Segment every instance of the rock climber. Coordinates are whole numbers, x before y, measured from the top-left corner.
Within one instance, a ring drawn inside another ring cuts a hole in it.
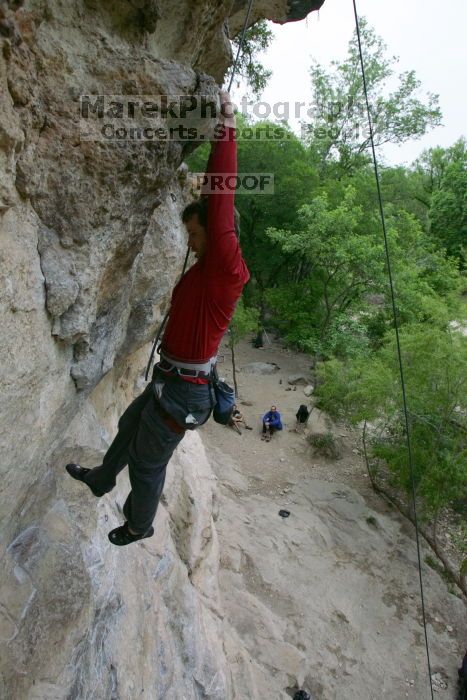
[[[263,424],[262,431],[262,439],[269,441],[275,431],[282,430],[283,426],[282,427],[281,416],[275,405],[272,405],[269,411],[264,415],[262,420]]]
[[[71,476],[87,485],[95,496],[100,497],[114,489],[118,473],[128,464],[131,489],[123,508],[126,522],[109,533],[110,543],[123,546],[154,535],[153,522],[164,486],[167,464],[186,431],[196,429],[208,420],[213,406],[212,374],[220,341],[228,326],[249,274],[240,249],[234,222],[234,190],[221,189],[219,177],[232,179],[237,173],[237,157],[235,119],[229,93],[220,91],[221,114],[211,146],[204,196],[188,205],[181,214],[188,236],[188,246],[198,259],[175,286],[172,296],[169,319],[161,342],[160,359],[155,366],[152,379],[142,394],[131,403],[119,420],[117,434],[106,453],[100,466],[88,469],[74,463],[65,466]],[[210,174],[217,184],[211,189]]]

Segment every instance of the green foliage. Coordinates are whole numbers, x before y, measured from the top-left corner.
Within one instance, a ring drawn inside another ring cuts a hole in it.
[[[357,192],[350,185],[345,191],[342,201],[335,207],[331,207],[326,194],[317,196],[312,203],[301,207],[295,231],[269,228],[266,234],[288,254],[300,254],[310,274],[295,284],[295,307],[291,303],[286,284],[269,294],[269,300],[285,323],[287,332],[297,333],[297,319],[309,327],[308,337],[303,335],[305,349],[313,338],[315,343],[326,344],[337,327],[342,326],[344,311],[349,325],[356,322],[348,311],[356,311],[361,304],[363,292],[373,288],[377,279],[381,280],[384,271],[381,243],[368,236],[364,226],[365,212],[355,201]],[[298,286],[303,290],[300,299]]]
[[[247,334],[258,330],[258,323],[259,313],[257,309],[246,307],[242,297],[237,304],[234,314],[229,326],[229,330],[227,344],[229,348],[233,347]]]
[[[467,498],[467,339],[459,332],[448,332],[432,326],[414,325],[401,331],[402,354],[408,405],[415,485],[429,512],[436,511],[446,503]],[[325,363],[320,370],[321,384],[316,391],[319,401],[319,406],[333,415],[344,417],[355,423],[363,421],[376,422],[385,427],[382,437],[373,440],[373,453],[386,461],[401,486],[409,493],[411,489],[398,363],[394,337],[387,338],[382,348],[370,358],[358,358],[346,363],[336,360]]]
[[[463,284],[455,261],[445,257],[444,252],[439,250],[422,229],[415,217],[402,210],[397,210],[389,205],[386,209],[390,253],[396,289],[396,299],[399,323],[425,322],[446,325],[450,319],[458,313],[459,299]],[[388,321],[391,317],[389,289],[386,289],[386,308]]]
[[[268,195],[255,194],[238,196],[235,202],[241,217],[241,246],[252,274],[252,280],[247,293],[248,302],[257,304],[263,318],[265,309],[265,291],[277,285],[281,279],[291,280],[299,263],[295,257],[284,256],[280,246],[273,243],[265,233],[272,221],[276,226],[295,227],[298,209],[309,199],[311,193],[317,186],[318,178],[305,147],[286,125],[281,125],[278,133],[278,125],[267,122],[249,125],[252,138],[248,140],[244,139],[239,142],[238,151],[239,166],[242,172],[265,172],[274,174],[274,194]],[[282,138],[278,141],[267,137],[273,128]]]
[[[442,188],[442,182],[448,166],[453,163],[461,162],[465,162],[466,150],[466,140],[463,136],[450,147],[446,148],[436,147],[424,150],[418,159],[414,162],[414,173],[418,179],[419,191],[424,192],[425,198],[425,204],[429,207],[429,197],[435,192]]]
[[[441,243],[445,247],[448,254],[457,257],[462,264],[466,262],[467,228],[467,156],[464,163],[453,163],[448,166],[442,181],[441,189],[433,195],[430,208],[431,232]]]
[[[325,193],[316,197],[313,202],[300,208],[295,230],[271,228],[266,231],[272,242],[279,245],[286,256],[300,256],[304,273],[299,281],[287,281],[268,291],[267,298],[276,315],[279,327],[289,341],[306,351],[323,353],[324,357],[365,355],[370,346],[376,347],[392,323],[392,305],[388,283],[385,252],[378,212],[366,203],[354,186],[349,184],[345,188],[336,206],[330,205],[330,197]],[[427,237],[415,216],[389,205],[386,216],[390,249],[397,290],[397,309],[400,323],[428,322],[445,326],[456,310],[462,282],[455,263],[444,256]]]
[[[424,559],[425,563],[431,568],[441,574],[442,573],[444,569],[443,568],[440,564],[437,559],[436,559],[430,555],[426,555]]]
[[[187,160],[187,164],[188,168],[191,173],[204,173],[206,169],[207,164],[211,146],[207,143],[203,143],[191,154]]]
[[[313,433],[307,439],[316,452],[329,459],[338,459],[340,455],[339,449],[334,436],[330,431],[323,433]]]
[[[239,115],[239,172],[275,173],[275,195],[239,195],[235,201],[241,215],[241,245],[252,277],[232,322],[229,340],[235,376],[234,344],[247,333],[270,323],[290,344],[326,360],[320,367],[321,384],[316,388],[321,408],[330,414],[358,423],[366,420],[379,428],[373,433],[371,448],[378,464],[387,463],[391,471],[391,483],[410,490],[399,372],[394,342],[393,310],[374,174],[368,158],[368,140],[358,53],[354,36],[346,59],[327,68],[315,64],[312,70],[312,85],[319,111],[305,140],[299,140],[285,123],[263,122],[252,124]],[[427,516],[449,502],[454,509],[466,499],[467,340],[451,328],[465,326],[462,267],[465,263],[467,170],[466,141],[461,139],[451,147],[427,150],[412,167],[381,167],[380,171],[398,323],[401,333],[417,494],[423,501]],[[394,60],[371,28],[363,24],[363,42],[376,145],[419,137],[441,120],[436,95],[419,96],[419,84],[412,70],[396,77]],[[209,152],[204,146],[190,157],[190,169],[203,172]],[[316,437],[324,449],[329,447],[326,436]]]
[[[466,258],[467,224],[467,141],[463,138],[457,141],[452,147],[446,149],[436,148],[425,151],[416,163],[415,173],[418,178],[418,188],[420,193],[420,199],[424,197],[428,208],[431,227],[430,233],[437,242],[447,251],[448,255],[455,257],[459,262],[461,267],[465,265]]]
[[[467,522],[464,520],[459,523],[457,530],[452,533],[452,539],[453,543],[463,556],[467,555]],[[467,559],[464,563],[466,574],[467,572]],[[464,509],[466,507],[464,503]]]
[[[321,166],[337,166],[338,171],[350,172],[361,166],[366,160],[366,151],[371,146],[365,111],[365,103],[356,32],[348,45],[347,59],[342,62],[332,61],[330,71],[316,62],[312,67],[311,74],[314,103],[317,107],[313,122],[307,125],[308,139]],[[397,58],[387,56],[385,43],[364,20],[360,22],[368,93],[371,110],[375,145],[379,146],[388,143],[402,143],[408,139],[421,137],[428,128],[440,124],[441,116],[438,104],[438,96],[427,93],[425,101],[417,96],[420,85],[413,70],[397,75],[397,86],[392,92],[388,92],[388,84],[392,81]]]
[[[266,20],[260,20],[250,27],[246,32],[236,71],[236,77],[243,77],[246,81],[254,96],[258,98],[266,86],[268,81],[273,72],[264,68],[258,59],[258,55],[265,51],[271,43],[273,36],[273,32],[269,29]],[[239,34],[232,42],[233,55],[236,56],[241,35]],[[227,73],[226,82],[230,80],[232,68]]]

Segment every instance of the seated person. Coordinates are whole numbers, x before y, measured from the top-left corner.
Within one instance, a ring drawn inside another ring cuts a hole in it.
[[[304,428],[308,421],[311,411],[306,407],[308,406],[301,404],[296,414],[296,424],[295,431],[298,432],[300,427]]]
[[[276,406],[272,405],[270,410],[263,417],[262,439],[266,439],[266,441],[269,441],[273,433],[278,430],[282,430],[281,415],[277,410]]]
[[[231,417],[228,424],[231,428],[232,426],[241,436],[241,432],[239,427],[242,422],[244,426],[247,430],[252,430],[252,428],[246,424],[245,418],[241,412],[238,408],[236,404],[234,404],[232,411]]]

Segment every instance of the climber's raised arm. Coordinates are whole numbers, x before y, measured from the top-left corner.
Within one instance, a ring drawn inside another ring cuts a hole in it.
[[[236,120],[231,99],[227,92],[221,91],[220,96],[221,114],[216,128],[206,172],[206,183],[203,194],[208,199],[207,210],[207,249],[206,262],[209,266],[214,265],[221,265],[224,269],[233,271],[241,259],[241,255],[235,229],[234,202],[237,170]]]

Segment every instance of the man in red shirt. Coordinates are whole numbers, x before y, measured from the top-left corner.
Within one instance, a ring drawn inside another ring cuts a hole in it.
[[[169,319],[161,344],[160,359],[154,370],[153,379],[142,394],[126,410],[119,420],[118,433],[104,457],[102,465],[89,470],[73,463],[65,466],[70,476],[85,483],[95,496],[100,497],[114,488],[118,474],[128,463],[131,489],[123,508],[126,523],[108,533],[111,543],[121,546],[153,535],[154,529],[152,525],[163,489],[167,464],[187,429],[194,429],[208,421],[214,402],[210,377],[220,342],[228,326],[249,274],[242,256],[235,229],[234,210],[234,191],[224,189],[226,177],[237,175],[237,156],[235,136],[235,118],[228,93],[221,92],[221,119],[217,128],[207,168],[208,182],[208,195],[189,205],[181,215],[188,233],[188,245],[198,260],[180,280],[173,291]],[[215,178],[216,188],[210,187],[209,176],[223,176]]]

